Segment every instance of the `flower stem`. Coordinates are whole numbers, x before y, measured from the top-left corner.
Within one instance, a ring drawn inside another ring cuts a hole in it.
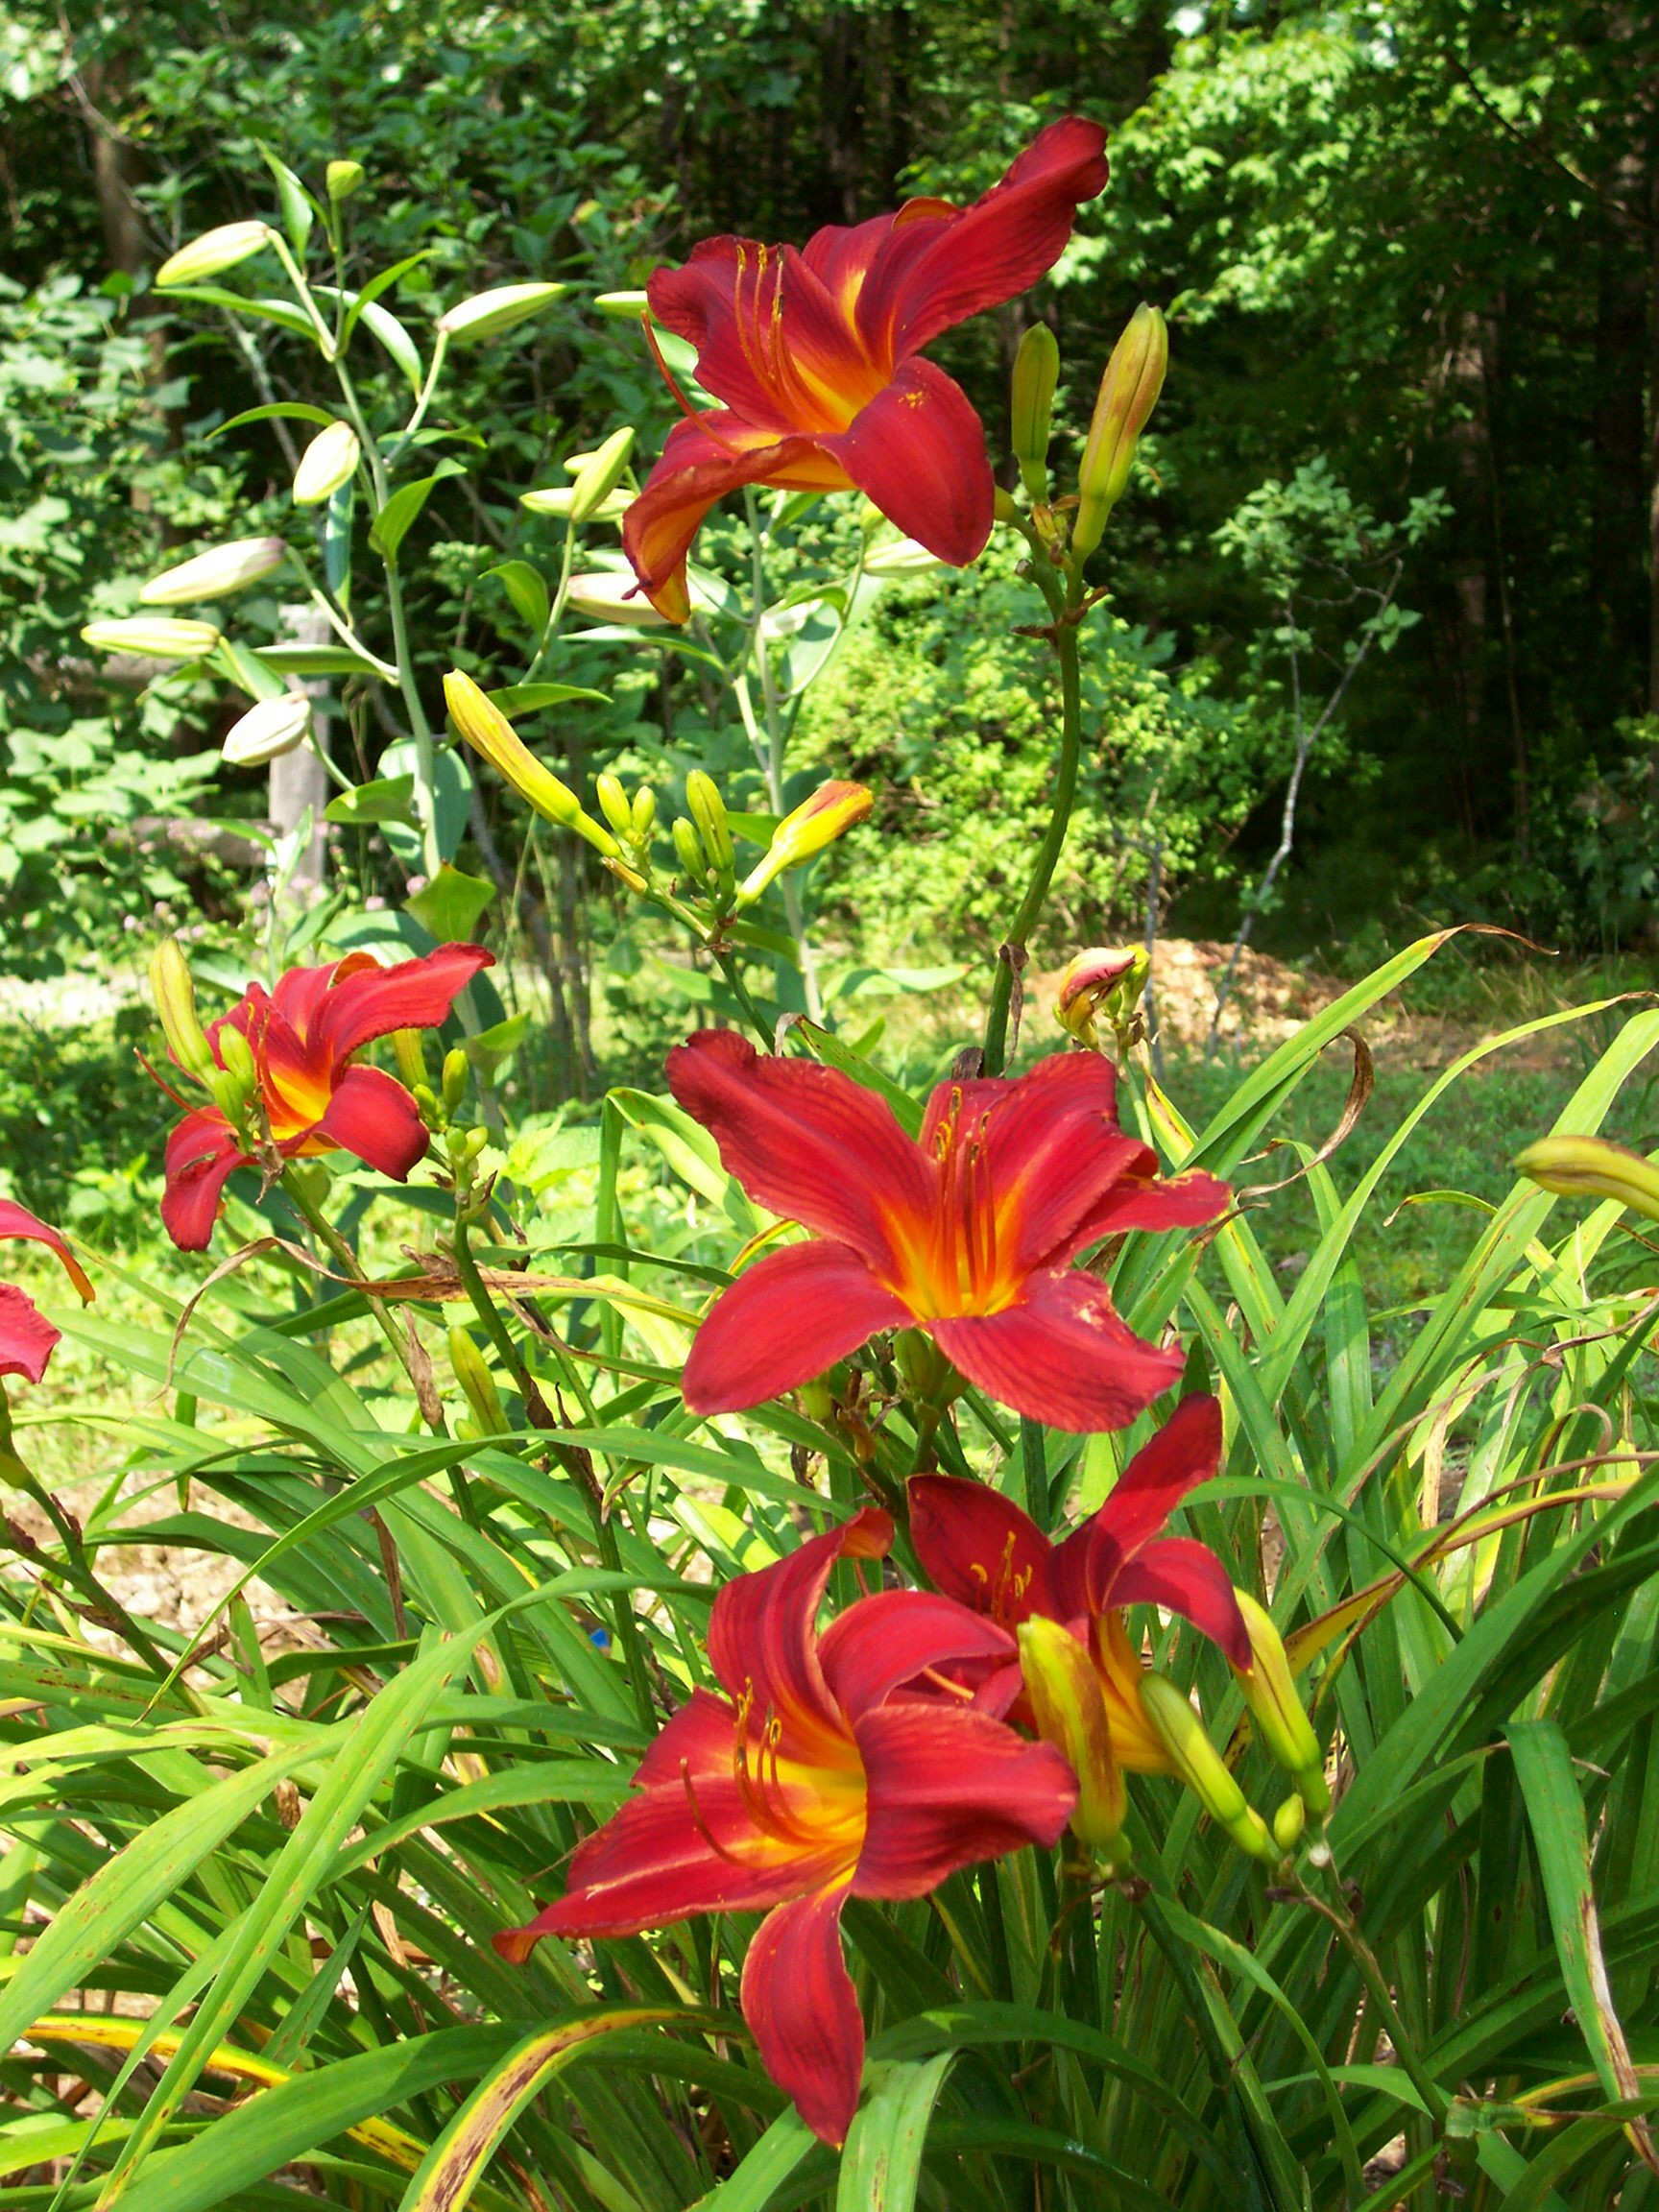
[[[1078,587],[1073,577],[1066,594],[1046,571],[1046,554],[1039,550],[1035,574],[1055,616],[1051,636],[1060,669],[1062,697],[1061,745],[1053,781],[1049,822],[1024,894],[999,952],[985,1031],[984,1073],[999,1076],[1007,1060],[1010,1012],[1017,975],[1023,966],[1029,940],[1041,916],[1064,845],[1075,799],[1081,745],[1079,624],[1076,618]]]

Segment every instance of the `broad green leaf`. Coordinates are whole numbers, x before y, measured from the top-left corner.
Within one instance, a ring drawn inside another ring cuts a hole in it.
[[[862,2097],[844,2149],[836,2198],[836,2212],[913,2212],[923,2154],[935,2102],[956,2054],[948,2049],[927,2059],[879,2062],[867,2066]]]
[[[390,496],[373,519],[370,533],[370,542],[389,563],[395,563],[403,538],[418,517],[432,491],[441,480],[444,472],[435,472],[425,477],[405,484]]]
[[[436,877],[419,893],[405,902],[405,910],[441,944],[469,941],[477,923],[496,896],[494,884],[488,879],[468,876],[445,861]]]
[[[484,572],[483,580],[496,579],[502,584],[516,611],[538,636],[546,629],[550,611],[550,602],[546,585],[540,571],[524,560],[513,559]]]
[[[267,147],[261,146],[259,150],[276,182],[284,230],[297,257],[302,259],[318,210],[315,203],[299,177]]]
[[[343,645],[319,644],[264,646],[259,649],[257,657],[265,665],[280,674],[292,674],[303,677],[362,675],[378,676],[384,673],[373,661]]]
[[[262,421],[283,419],[306,421],[325,428],[336,419],[323,408],[302,401],[276,401],[262,404],[243,411],[228,420],[210,435],[216,437],[233,429]]]
[[[415,778],[411,775],[380,779],[364,784],[330,801],[325,810],[325,821],[352,827],[396,822],[408,824],[414,822],[413,800]]]

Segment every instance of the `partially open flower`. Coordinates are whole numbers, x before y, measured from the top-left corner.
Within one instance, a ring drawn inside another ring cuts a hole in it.
[[[871,791],[854,782],[827,781],[780,822],[764,856],[740,885],[739,902],[751,902],[781,873],[812,857],[870,814],[874,803]]]
[[[1115,1753],[1105,1701],[1096,1669],[1083,1642],[1064,1625],[1035,1614],[1019,1625],[1018,1642],[1022,1672],[1037,1735],[1061,1752],[1077,1779],[1079,1796],[1069,1825],[1081,1842],[1114,1867],[1126,1863],[1129,1854],[1122,1832],[1128,1798],[1122,1771]]]
[[[1097,1020],[1104,1017],[1118,1033],[1120,1044],[1143,993],[1150,963],[1143,949],[1113,950],[1095,948],[1077,953],[1062,974],[1055,1009],[1056,1020],[1079,1043],[1093,1047],[1098,1046]]]

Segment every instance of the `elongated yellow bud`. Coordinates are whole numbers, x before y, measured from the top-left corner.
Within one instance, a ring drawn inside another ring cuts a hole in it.
[[[1265,1861],[1275,1862],[1280,1855],[1265,1825],[1247,1802],[1240,1788],[1221,1759],[1187,1696],[1168,1679],[1149,1671],[1141,1677],[1140,1689],[1142,1704],[1177,1772],[1215,1820],[1242,1849]]]
[[[325,501],[354,475],[360,457],[360,443],[354,430],[345,421],[335,421],[318,433],[302,453],[293,481],[292,496],[297,506],[315,505]]]
[[[223,740],[222,757],[228,765],[243,767],[259,766],[297,749],[303,741],[310,728],[312,708],[308,696],[296,692],[258,702],[238,719]]]
[[[619,857],[620,848],[608,830],[587,814],[575,793],[531,754],[506,718],[469,675],[453,670],[443,679],[447,710],[462,737],[487,759],[533,807],[550,821],[576,831],[607,857]]]
[[[643,846],[650,836],[656,821],[657,802],[655,791],[649,785],[642,785],[635,796],[630,812],[630,832],[633,842],[637,846]]]
[[[224,273],[268,246],[276,234],[264,221],[252,220],[220,226],[197,237],[164,261],[154,279],[156,289],[202,284]]]
[[[1234,1671],[1264,1744],[1276,1761],[1291,1775],[1310,1811],[1320,1817],[1331,1804],[1319,1743],[1298,1695],[1284,1643],[1268,1613],[1245,1590],[1234,1591],[1250,1641],[1254,1663],[1248,1671]]]
[[[635,430],[630,424],[612,434],[590,456],[573,483],[570,515],[573,521],[581,523],[597,515],[617,487],[628,464],[635,438]]]
[[[1515,1162],[1519,1170],[1547,1190],[1563,1195],[1590,1195],[1609,1197],[1650,1218],[1659,1219],[1659,1166],[1634,1151],[1605,1140],[1588,1136],[1558,1135],[1540,1138],[1525,1148]]]
[[[1011,444],[1026,490],[1034,502],[1045,502],[1049,494],[1046,458],[1050,437],[1052,406],[1060,364],[1058,342],[1046,325],[1040,322],[1025,329],[1018,349],[1012,375]]]
[[[511,1430],[493,1376],[483,1357],[469,1334],[458,1326],[448,1331],[448,1345],[452,1367],[481,1433],[500,1435]]]
[[[648,309],[648,296],[644,290],[621,290],[598,295],[591,303],[597,312],[609,319],[636,321]]]
[[[633,811],[620,780],[607,771],[595,779],[595,790],[601,810],[619,839],[631,839],[633,832]]]
[[[1077,1839],[1115,1870],[1128,1863],[1129,1853],[1121,1829],[1127,1813],[1127,1791],[1114,1749],[1099,1679],[1088,1650],[1058,1622],[1035,1616],[1020,1625],[1018,1636],[1022,1671],[1039,1736],[1061,1751],[1077,1778],[1079,1794],[1070,1824]]]
[[[149,606],[177,606],[227,596],[267,577],[282,565],[289,548],[278,537],[261,537],[233,541],[198,555],[167,570],[145,585],[138,595],[141,604]]]
[[[96,620],[84,626],[80,634],[84,641],[98,650],[166,660],[185,661],[200,658],[215,649],[222,634],[215,625],[200,621],[156,615]]]
[[[428,1072],[425,1062],[421,1032],[412,1029],[401,1029],[392,1033],[391,1042],[400,1079],[413,1092],[417,1086],[428,1086]]]
[[[232,1124],[241,1129],[250,1106],[259,1087],[256,1068],[245,1035],[227,1022],[218,1028],[218,1051],[221,1064],[206,1078],[218,1105]]]
[[[1287,1855],[1294,1850],[1305,1830],[1307,1812],[1306,1802],[1300,1793],[1292,1792],[1276,1809],[1271,1825],[1274,1841],[1283,1854]]]
[[[869,789],[852,782],[829,781],[780,822],[765,854],[740,886],[739,900],[743,904],[754,901],[780,874],[809,859],[871,814],[874,800]]]
[[[693,770],[687,775],[685,786],[687,805],[711,865],[723,874],[733,870],[735,855],[723,799],[712,779],[701,770]]]
[[[205,1083],[218,1069],[197,1013],[193,979],[179,942],[170,935],[156,949],[149,965],[149,978],[156,1012],[172,1057],[182,1070]]]
[[[671,826],[671,838],[681,870],[689,882],[703,888],[709,870],[709,863],[693,824],[684,816],[675,818]]]
[[[1167,327],[1159,309],[1143,303],[1136,312],[1117,345],[1103,375],[1079,474],[1080,502],[1072,531],[1071,547],[1075,559],[1084,559],[1099,544],[1109,515],[1127,485],[1139,439],[1162,388],[1168,364]]]
[[[437,320],[436,327],[450,339],[476,342],[493,336],[541,312],[564,296],[566,286],[554,282],[535,282],[494,288],[471,297],[447,309]]]

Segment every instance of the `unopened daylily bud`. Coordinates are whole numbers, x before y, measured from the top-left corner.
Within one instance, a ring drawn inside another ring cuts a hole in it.
[[[417,1081],[410,1086],[420,1118],[427,1128],[436,1132],[441,1126],[444,1117],[436,1095],[428,1084],[423,1081]]]
[[[682,873],[700,887],[704,884],[709,869],[709,863],[694,827],[685,817],[676,817],[671,826],[671,837]]]
[[[1167,1678],[1148,1670],[1141,1678],[1140,1689],[1143,1708],[1178,1774],[1221,1827],[1246,1851],[1268,1862],[1280,1856],[1264,1823],[1250,1806],[1186,1695]]]
[[[866,553],[862,564],[866,573],[878,577],[898,577],[926,574],[947,565],[918,541],[909,538],[878,543]]]
[[[1634,1151],[1605,1140],[1588,1136],[1558,1135],[1542,1138],[1526,1147],[1516,1160],[1518,1169],[1548,1191],[1568,1196],[1589,1195],[1609,1197],[1648,1217],[1659,1219],[1659,1166]]]
[[[874,799],[869,789],[852,782],[829,781],[780,822],[765,854],[742,884],[740,898],[745,903],[754,900],[784,870],[802,864],[871,814]]]
[[[1274,1813],[1271,1827],[1274,1841],[1283,1854],[1287,1855],[1294,1850],[1304,1832],[1307,1815],[1306,1802],[1300,1793],[1294,1792],[1281,1803]]]
[[[1052,407],[1060,362],[1058,343],[1046,324],[1039,322],[1027,328],[1021,339],[1012,373],[1011,444],[1025,488],[1034,502],[1046,501],[1049,493],[1046,460],[1050,435]]]
[[[84,626],[79,635],[85,643],[99,650],[180,661],[200,658],[212,651],[222,636],[217,626],[200,621],[156,615],[96,620]]]
[[[670,627],[667,620],[644,598],[631,573],[597,571],[574,575],[567,592],[567,604],[586,618],[600,623],[644,629]],[[699,602],[694,583],[691,589],[693,607]]]
[[[346,422],[338,420],[317,433],[301,456],[293,481],[292,496],[297,506],[323,504],[355,473],[360,458],[360,443],[354,430]]]
[[[1268,1613],[1247,1593],[1239,1589],[1235,1593],[1250,1641],[1253,1662],[1248,1671],[1234,1670],[1262,1742],[1275,1760],[1290,1774],[1311,1812],[1318,1817],[1328,1810],[1331,1802],[1319,1744],[1297,1694],[1285,1646]]]
[[[466,1092],[470,1071],[469,1058],[464,1048],[456,1046],[446,1053],[443,1064],[441,1083],[441,1094],[445,1112],[452,1117],[460,1106]]]
[[[540,312],[564,296],[566,288],[563,283],[534,282],[494,288],[457,303],[438,318],[436,327],[451,340],[479,341],[495,335]]]
[[[635,436],[634,428],[629,424],[612,434],[593,453],[573,482],[570,513],[572,520],[580,524],[595,516],[615,490],[627,466]]]
[[[259,537],[233,541],[196,556],[152,579],[139,592],[140,604],[152,606],[177,606],[227,596],[267,577],[281,565],[289,552],[285,541],[276,537]]]
[[[392,1033],[391,1042],[399,1075],[405,1086],[412,1091],[428,1081],[421,1033],[415,1029],[400,1029]]]
[[[257,703],[237,720],[222,742],[222,757],[228,765],[243,767],[260,766],[300,747],[311,727],[311,700],[303,693],[292,692]]]
[[[685,787],[687,804],[711,865],[722,873],[731,873],[734,864],[734,852],[723,799],[712,779],[701,770],[693,770],[687,775]]]
[[[364,180],[366,172],[362,164],[353,160],[338,159],[327,162],[325,170],[325,191],[330,202],[337,204],[356,192]]]
[[[1143,303],[1136,312],[1117,345],[1103,376],[1079,473],[1080,501],[1072,531],[1071,545],[1074,558],[1082,560],[1099,544],[1109,515],[1127,485],[1139,439],[1159,396],[1168,364],[1167,327],[1159,309]]]
[[[1133,1016],[1142,995],[1150,964],[1143,949],[1116,950],[1094,948],[1076,954],[1062,974],[1055,1007],[1056,1020],[1078,1042],[1093,1047],[1098,1044],[1096,1022],[1102,1017],[1120,1030]]]
[[[994,515],[997,521],[1003,523],[1012,523],[1019,519],[1021,511],[1011,493],[999,485],[994,490]]]
[[[633,831],[632,808],[620,780],[611,772],[599,774],[595,781],[595,790],[602,812],[620,839],[631,839]]]
[[[619,849],[608,830],[587,814],[576,795],[532,755],[502,713],[469,676],[453,670],[443,679],[447,710],[462,737],[485,757],[532,806],[549,820],[576,831],[608,857],[619,857]]]
[[[149,963],[149,978],[156,1011],[172,1057],[181,1070],[205,1083],[215,1070],[217,1065],[197,1014],[193,979],[179,942],[170,935],[157,947]]]
[[[963,1380],[930,1334],[920,1329],[908,1328],[898,1331],[894,1339],[894,1359],[900,1373],[915,1397],[928,1406],[943,1407],[962,1388]]]
[[[648,295],[642,290],[619,290],[596,296],[591,304],[598,313],[610,319],[635,321],[648,309]]]
[[[484,1358],[467,1330],[454,1326],[448,1331],[448,1345],[453,1371],[482,1434],[504,1434],[511,1429],[493,1379]]]
[[[656,821],[657,804],[655,791],[649,786],[642,786],[636,794],[631,807],[630,831],[632,841],[637,846],[643,846],[650,835]]]
[[[519,504],[531,513],[582,522],[618,520],[632,504],[632,493],[613,490],[589,503],[582,504],[579,485],[567,487],[542,488],[519,494]]]
[[[202,284],[232,268],[269,245],[276,233],[264,221],[251,220],[221,226],[204,233],[170,256],[156,274],[155,284],[157,289]]]
[[[1127,1794],[1122,1772],[1115,1755],[1100,1680],[1088,1650],[1062,1623],[1036,1615],[1019,1625],[1018,1636],[1022,1671],[1039,1737],[1060,1750],[1077,1778],[1079,1795],[1070,1824],[1077,1839],[1116,1869],[1128,1862],[1129,1853],[1121,1831],[1127,1812]]]

